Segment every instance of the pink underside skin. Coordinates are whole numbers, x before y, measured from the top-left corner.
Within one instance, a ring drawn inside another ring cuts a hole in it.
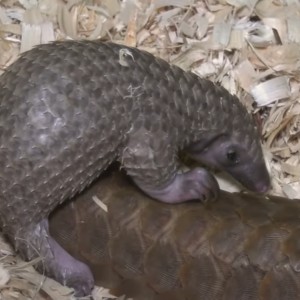
[[[140,183],[137,183],[140,189],[144,191],[148,195],[153,198],[163,202],[172,204],[184,202],[192,200],[199,200],[203,202],[214,200],[216,199],[219,193],[219,186],[215,178],[209,172],[202,168],[195,168],[187,172],[181,174],[177,174],[168,184],[158,189],[152,189],[145,187]]]

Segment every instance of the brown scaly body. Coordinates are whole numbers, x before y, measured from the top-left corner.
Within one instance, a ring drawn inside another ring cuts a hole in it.
[[[139,187],[152,197],[170,203],[209,198],[218,194],[219,188],[215,179],[206,169],[198,168],[182,174],[178,173],[178,150],[185,149],[198,160],[226,171],[250,189],[262,192],[269,188],[269,178],[263,158],[258,134],[252,119],[238,99],[209,81],[175,67],[145,52],[119,45],[97,41],[65,41],[39,46],[23,55],[8,68],[0,78],[0,220],[4,230],[24,259],[33,259],[38,253],[45,258],[39,268],[45,268],[46,274],[67,285],[75,287],[79,295],[88,295],[94,283],[89,269],[66,254],[48,234],[47,218],[56,206],[85,188],[103,172],[113,160],[118,160]]]
[[[300,251],[299,243],[300,231],[300,200],[292,200],[276,197],[222,192],[217,202],[205,206],[196,202],[171,206],[152,200],[140,192],[123,176],[116,174],[100,180],[74,201],[57,210],[50,220],[50,232],[70,253],[90,266],[99,285],[107,287],[116,295],[125,295],[136,300],[259,300],[298,300],[300,296],[300,275],[299,271]],[[107,206],[107,212],[97,205],[97,197]]]

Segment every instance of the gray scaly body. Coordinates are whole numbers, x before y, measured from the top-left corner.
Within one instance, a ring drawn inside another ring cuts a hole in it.
[[[4,231],[24,258],[31,259],[41,254],[45,259],[37,268],[61,282],[75,288],[77,295],[89,294],[93,284],[93,278],[88,268],[71,257],[49,236],[47,218],[56,206],[85,188],[113,161],[118,160],[140,188],[153,198],[170,203],[185,201],[197,198],[203,200],[218,192],[218,186],[213,176],[204,169],[197,168],[183,174],[178,174],[178,150],[185,149],[199,161],[226,171],[250,189],[263,192],[269,187],[269,178],[264,162],[257,132],[252,119],[240,102],[224,89],[194,75],[138,50],[115,44],[96,41],[66,41],[39,46],[23,55],[8,68],[0,78],[0,219]]]

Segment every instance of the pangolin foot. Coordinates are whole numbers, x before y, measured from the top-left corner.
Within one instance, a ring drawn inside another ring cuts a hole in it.
[[[19,231],[15,240],[16,249],[25,260],[31,260],[37,257],[42,257],[42,260],[36,265],[36,269],[41,273],[55,280],[64,285],[74,289],[75,295],[77,297],[81,297],[90,295],[94,286],[94,278],[88,266],[74,258],[67,252],[49,235],[48,224],[48,220],[44,220],[34,227],[34,230],[27,230],[24,234],[24,230]]]
[[[168,203],[178,203],[187,201],[192,200],[199,200],[203,202],[215,201],[219,195],[220,189],[218,183],[213,175],[212,176],[209,172],[202,168],[195,168],[187,172],[181,174],[177,174],[171,181],[162,187],[158,188],[153,188],[145,187],[141,182],[136,182],[139,187],[147,194],[152,197],[158,200]]]

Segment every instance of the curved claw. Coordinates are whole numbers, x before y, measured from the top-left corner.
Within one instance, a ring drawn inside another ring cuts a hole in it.
[[[182,176],[181,180],[184,182],[183,185],[184,192],[186,196],[192,199],[199,199],[202,203],[212,202],[216,200],[220,192],[219,184],[213,175],[206,170],[201,168],[196,168],[186,173],[180,175]]]
[[[137,184],[145,193],[154,198],[161,201],[168,203],[178,203],[198,199],[205,203],[211,201],[215,201],[219,195],[220,189],[217,180],[206,170],[202,168],[195,168],[183,174],[178,174],[166,185],[162,187],[158,188],[151,188],[143,186],[143,184],[139,182]]]

